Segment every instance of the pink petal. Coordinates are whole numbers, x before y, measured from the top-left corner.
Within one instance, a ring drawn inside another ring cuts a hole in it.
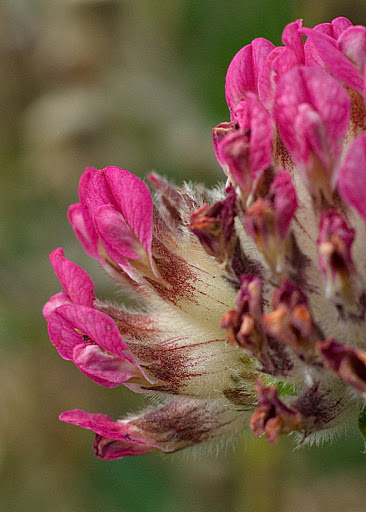
[[[252,190],[253,184],[253,178],[249,164],[250,154],[249,137],[238,130],[237,132],[233,132],[226,136],[221,142],[219,146],[219,160],[224,163],[224,164],[228,170],[228,175],[231,181],[236,183],[244,193],[246,198]]]
[[[106,184],[107,190],[102,188],[103,193],[98,201],[96,206],[110,203],[114,204],[150,256],[151,251],[152,229],[152,209],[153,211],[152,199],[148,188],[142,181],[132,174],[116,167],[108,167],[99,172],[98,180],[94,181],[88,190],[89,194],[89,203],[97,198],[97,194],[102,194],[100,189],[95,194],[95,186],[101,186],[101,174],[102,172]]]
[[[347,18],[343,17],[339,17],[334,19],[331,23],[325,23],[319,24],[314,27],[314,30],[325,34],[337,40],[344,30],[353,25]]]
[[[351,21],[348,19],[344,17],[337,17],[331,22],[332,32],[332,36],[336,39],[338,39],[343,32],[352,25]],[[315,29],[317,28],[316,26]]]
[[[297,20],[291,23],[286,26],[283,32],[282,37],[282,41],[284,45],[292,50],[296,56],[297,60],[299,64],[304,64],[304,49],[302,39],[299,31],[302,26],[302,20]]]
[[[362,26],[352,26],[343,32],[340,37],[338,41],[338,47],[343,53],[347,58],[353,62],[362,75],[365,67],[366,55],[366,27]]]
[[[223,139],[229,134],[234,132],[238,130],[237,124],[230,122],[224,122],[212,129],[212,135],[213,147],[218,163],[223,167],[225,172],[225,164],[220,159],[219,146]]]
[[[226,76],[226,84],[225,88],[226,94],[226,100],[230,110],[233,121],[234,119],[234,111],[239,101],[245,98],[248,92],[257,93],[257,83],[259,73],[269,52],[275,47],[270,41],[263,38],[258,38],[253,40],[251,44],[247,45],[238,52],[230,63]]]
[[[87,413],[88,412],[76,409],[74,410],[66,411],[60,415],[60,420],[71,423],[93,431],[98,434],[113,439],[119,439],[123,440],[126,435],[128,430],[122,422],[115,421],[107,415]]]
[[[68,218],[76,236],[87,254],[94,258],[98,258],[98,243],[97,234],[94,227],[92,231],[87,227],[83,213],[83,209],[80,203],[77,203],[70,206],[68,210]]]
[[[150,193],[146,185],[134,175],[116,167],[108,167],[100,171],[95,172],[91,177],[86,190],[86,205],[103,244],[108,252],[108,247],[112,252],[111,257],[117,256],[119,263],[122,267],[131,277],[135,278],[134,273],[128,260],[132,256],[141,259],[147,254],[153,272],[156,276],[160,277],[153,263],[151,251],[153,205]],[[106,226],[106,220],[111,219],[112,226]],[[122,216],[116,219],[116,212]]]
[[[97,435],[93,445],[96,456],[104,460],[116,460],[126,456],[139,455],[149,453],[157,450],[155,449],[157,448],[142,444],[131,443],[130,441],[114,440],[110,439]]]
[[[307,103],[299,104],[296,120],[295,118],[294,128],[297,135],[298,151],[297,161],[309,164],[314,154],[318,157],[324,168],[327,168],[333,164],[333,157],[338,154],[329,154],[325,137],[325,134],[322,117]]]
[[[363,133],[356,138],[349,149],[342,167],[339,173],[338,184],[339,191],[343,200],[357,210],[358,213],[366,220],[366,141],[366,133]]]
[[[318,25],[314,27],[314,31],[316,31],[326,35],[336,40],[337,40],[344,30],[353,24],[346,18],[340,17],[333,20],[332,23],[323,23]],[[304,47],[305,51],[305,61],[306,65],[311,66],[318,65],[324,68],[325,66],[324,62],[310,38],[308,38],[305,43]]]
[[[93,431],[97,434],[94,446],[95,452],[98,457],[107,460],[114,460],[125,456],[149,453],[159,448],[146,442],[135,439],[128,424],[125,422],[115,421],[106,415],[87,413],[81,410],[75,409],[76,410],[67,411],[61,414],[59,418],[63,421],[74,424]]]
[[[350,111],[350,101],[348,95],[342,86],[322,69],[315,67],[296,67],[288,72],[282,79],[278,86],[274,108],[274,118],[278,125],[281,136],[286,146],[296,163],[302,163],[309,159],[311,151],[327,151],[330,159],[336,159],[342,148],[341,144],[347,130]],[[304,138],[305,134],[308,138],[304,148]],[[314,138],[319,138],[316,144]]]
[[[68,215],[69,220],[72,225],[76,235],[86,251],[89,254],[93,257],[98,258],[98,236],[94,226],[93,220],[87,207],[86,200],[87,188],[91,179],[98,171],[93,168],[87,168],[79,180],[79,195],[80,203],[73,205],[69,208]]]
[[[51,314],[48,320],[49,333],[51,341],[56,347],[63,358],[68,359],[73,359],[73,349],[77,345],[91,341],[98,345],[102,348],[122,358],[132,361],[131,357],[124,352],[129,351],[119,332],[117,326],[111,318],[105,314],[93,308],[75,305],[65,305],[58,308]]]
[[[273,124],[270,116],[268,112],[253,93],[248,93],[246,101],[239,104],[235,114],[238,120],[241,130],[244,132],[250,130],[249,149],[249,160],[251,170],[254,180],[259,172],[267,168],[271,163],[272,158],[271,151],[272,144]]]
[[[337,42],[332,38],[318,31],[312,29],[302,28],[301,33],[308,36],[313,46],[329,71],[336,79],[353,88],[362,92],[362,77],[354,65],[340,50],[337,46]],[[311,58],[315,58],[312,54]]]
[[[284,239],[288,233],[291,221],[297,209],[297,200],[296,191],[289,173],[280,169],[277,173],[270,187],[269,198],[273,204],[273,208],[274,208],[278,234],[280,239]]]
[[[58,248],[51,253],[50,256],[51,263],[61,284],[73,303],[85,306],[92,307],[95,298],[94,293],[94,286],[92,281],[86,272],[80,267],[66,258],[64,256],[63,248]]]
[[[46,303],[43,308],[43,315],[46,320],[48,320],[48,318],[52,312],[53,311],[57,308],[63,305],[68,304],[72,304],[70,297],[67,293],[63,292],[59,292],[51,297]]]
[[[88,343],[76,345],[73,351],[73,361],[84,374],[99,384],[106,387],[115,387],[125,383],[130,379],[134,377],[141,377],[141,373],[136,366],[129,361],[121,358],[110,353],[106,352],[96,345]]]
[[[114,206],[105,204],[99,207],[96,211],[94,216],[98,231],[107,252],[117,263],[128,264],[127,259],[137,259],[141,257],[142,248],[140,243],[122,215]]]
[[[287,47],[275,47],[269,54],[260,72],[258,79],[258,90],[260,99],[268,111],[272,111],[275,95],[278,83],[283,76],[291,69],[296,66],[299,65],[298,58],[294,51]]]

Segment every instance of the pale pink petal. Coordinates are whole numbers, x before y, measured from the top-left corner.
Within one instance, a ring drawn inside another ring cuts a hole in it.
[[[61,306],[67,304],[72,304],[72,301],[67,293],[63,292],[59,292],[51,297],[46,303],[43,308],[43,315],[46,320],[48,320],[48,318],[52,312],[52,311]]]
[[[259,73],[269,52],[275,47],[270,41],[263,38],[257,38],[252,41],[252,43],[242,48],[234,57],[229,66],[226,76],[226,84],[225,88],[226,94],[226,100],[230,110],[233,121],[234,119],[234,111],[239,101],[245,98],[248,92],[257,93],[257,83]]]
[[[61,356],[67,359],[73,359],[73,349],[77,345],[91,341],[115,355],[132,361],[127,345],[123,340],[115,323],[109,316],[93,308],[75,305],[65,305],[58,308],[51,314],[48,320],[49,333],[51,341],[57,348]]]
[[[93,303],[95,298],[94,293],[94,286],[92,280],[82,268],[64,257],[64,253],[62,248],[59,248],[50,253],[50,257],[51,263],[60,282],[65,291],[71,299],[72,303],[90,307],[93,307]]]
[[[96,382],[103,386],[112,388],[125,383],[133,377],[138,378],[142,377],[141,373],[136,366],[127,360],[105,351],[95,344],[87,343],[76,345],[73,351],[73,360],[77,367],[87,376]]]
[[[366,55],[366,27],[362,26],[352,26],[343,32],[338,41],[338,47],[343,53],[347,57],[353,62],[362,75],[365,67]]]
[[[363,133],[355,139],[348,152],[342,167],[339,173],[338,182],[338,188],[343,200],[357,210],[357,211],[366,221],[366,133]]]

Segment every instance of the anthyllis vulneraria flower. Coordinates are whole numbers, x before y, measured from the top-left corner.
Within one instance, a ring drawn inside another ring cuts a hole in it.
[[[129,294],[135,304],[134,308],[102,302],[95,297],[93,283],[85,271],[65,257],[61,248],[51,252],[51,262],[64,290],[51,298],[44,307],[51,341],[64,359],[72,360],[84,374],[104,387],[126,386],[137,393],[145,393],[157,403],[142,412],[116,421],[105,415],[73,410],[61,414],[61,419],[96,432],[94,447],[99,458],[112,459],[159,450],[172,452],[191,445],[232,436],[248,424],[256,436],[264,435],[273,444],[281,433],[295,432],[298,443],[329,439],[360,418],[363,426],[366,392],[366,156],[365,109],[366,77],[366,29],[342,17],[309,30],[298,20],[285,27],[282,38],[281,48],[260,37],[237,52],[226,75],[226,96],[231,118],[213,129],[214,151],[226,177],[226,184],[211,191],[200,185],[174,186],[155,174],[149,176],[153,199],[146,184],[121,168],[87,169],[80,180],[79,202],[69,208],[69,219],[82,246]]]

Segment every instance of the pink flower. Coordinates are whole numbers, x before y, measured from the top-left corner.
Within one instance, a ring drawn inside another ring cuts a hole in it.
[[[135,298],[136,309],[108,304],[96,298],[91,278],[79,267],[65,258],[61,248],[51,253],[51,262],[64,290],[51,298],[43,308],[51,341],[64,359],[71,360],[85,375],[104,387],[123,385],[158,401],[141,413],[117,420],[77,409],[63,413],[60,419],[94,431],[96,455],[107,460],[159,450],[166,452],[234,435],[248,423],[256,436],[264,434],[271,444],[282,434],[295,432],[298,444],[328,439],[357,418],[366,397],[366,280],[364,223],[366,219],[365,28],[341,18],[308,30],[299,19],[284,28],[281,48],[260,37],[239,51],[228,68],[225,91],[231,118],[213,129],[213,148],[226,177],[226,185],[211,191],[199,185],[176,187],[153,173],[148,177],[155,197],[141,180],[120,168],[87,169],[80,180],[79,202],[69,208],[69,219],[82,246]]]

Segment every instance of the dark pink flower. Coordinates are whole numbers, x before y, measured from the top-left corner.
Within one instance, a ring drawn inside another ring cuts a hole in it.
[[[296,443],[317,442],[330,438],[356,420],[366,397],[366,307],[365,222],[366,218],[365,49],[365,28],[354,25],[344,17],[308,30],[299,19],[285,27],[280,48],[260,37],[239,51],[228,68],[225,92],[231,118],[212,130],[214,151],[227,183],[211,191],[200,185],[175,186],[154,173],[148,176],[154,195],[141,180],[121,168],[87,169],[80,179],[79,202],[69,208],[69,219],[85,251],[102,265],[133,299],[134,311],[124,304],[112,305],[96,298],[92,281],[80,267],[66,259],[61,248],[51,253],[51,262],[64,290],[52,297],[43,308],[51,341],[64,359],[72,360],[85,375],[105,387],[124,385],[157,401],[145,411],[116,420],[102,414],[92,414],[77,409],[63,413],[61,419],[95,432],[95,455],[108,460],[155,451],[172,452],[196,444],[233,435],[249,423],[256,437],[264,434],[271,444],[282,434],[294,432]]]
[[[110,264],[106,255],[117,264],[127,273],[129,277],[136,280],[135,266],[143,267],[147,273],[158,278],[160,277],[153,263],[151,251],[152,237],[152,216],[153,206],[149,190],[143,182],[127,171],[114,167],[108,167],[102,170],[87,169],[80,181],[79,193],[80,203],[71,206],[69,210],[69,218],[76,235],[88,253],[102,261],[106,265]]]

